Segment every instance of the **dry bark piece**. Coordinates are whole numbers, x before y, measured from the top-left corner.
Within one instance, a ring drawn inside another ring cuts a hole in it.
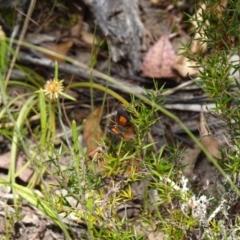
[[[177,78],[177,75],[172,68],[173,63],[174,64],[176,57],[176,55],[172,45],[168,38],[168,36],[164,34],[160,38],[155,44],[156,45],[152,46],[145,56],[143,61],[142,68],[142,75],[147,77],[154,78]]]
[[[142,43],[142,39],[144,35],[145,31],[144,27],[139,16],[139,10],[138,1],[118,0],[119,1],[105,0],[92,1],[90,0],[84,0],[84,3],[92,8],[92,12],[95,16],[99,25],[107,39],[113,61],[117,62],[122,59],[128,59],[132,66],[132,70],[136,72],[141,70],[141,65],[140,56]]]

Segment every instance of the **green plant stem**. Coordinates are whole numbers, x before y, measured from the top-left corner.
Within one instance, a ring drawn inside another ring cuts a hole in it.
[[[36,89],[36,87],[35,86],[31,86],[30,84],[18,81],[14,81],[10,80],[8,83],[8,86],[12,86],[16,87],[17,86],[21,88],[28,89],[32,91],[35,91]]]
[[[124,90],[130,94],[133,94],[140,99],[151,106],[152,107],[154,107],[178,123],[182,128],[194,142],[204,153],[209,160],[210,160],[223,176],[227,181],[230,185],[232,189],[234,189],[239,196],[240,196],[240,192],[236,185],[234,184],[224,171],[219,165],[216,160],[204,147],[199,141],[189,130],[179,118],[167,110],[153,102],[152,103],[149,99],[142,95],[137,93],[133,93],[132,89],[120,83],[113,78],[102,73],[94,69],[89,68],[88,66],[84,64],[70,58],[57,53],[56,52],[39,47],[33,45],[25,42],[21,42],[22,45],[26,47],[32,48],[41,52],[55,56],[71,63],[76,66],[78,66],[90,73],[94,74],[95,77],[98,77],[103,79],[115,85],[120,87],[123,91]],[[89,82],[89,86],[91,85]],[[85,83],[84,85],[81,87],[84,87]]]
[[[9,185],[14,191],[18,193],[18,195],[25,199],[32,205],[36,207],[44,213],[62,229],[67,239],[72,239],[69,234],[67,230],[66,226],[60,218],[57,212],[48,202],[40,197],[38,196],[42,194],[36,194],[38,193],[34,192],[27,187],[25,187],[15,183],[11,183],[11,184],[7,181],[1,178],[0,179],[0,186],[2,185],[4,186]]]
[[[69,86],[68,89],[75,88],[94,88],[101,91],[105,92],[113,97],[125,105],[127,105],[131,104],[118,94],[110,89],[107,88],[101,85],[94,83],[84,82],[80,82],[82,83],[74,83]]]
[[[56,110],[55,103],[54,103],[50,101],[49,102],[49,119],[50,129],[49,134],[50,132],[51,137],[49,138],[52,143],[51,147],[54,143],[56,131],[56,118],[55,113],[56,115],[55,110]]]
[[[77,129],[77,125],[75,120],[73,120],[72,123],[72,139],[73,143],[74,155],[72,156],[76,156],[75,159],[76,170],[79,176],[80,172],[79,171],[80,167],[80,163],[79,158],[80,158],[79,151],[80,153],[79,144],[78,137],[79,137]]]
[[[154,107],[170,118],[177,122],[180,126],[188,135],[194,142],[204,153],[206,156],[214,165],[223,176],[228,182],[230,184],[231,188],[235,190],[238,195],[240,196],[240,192],[238,188],[237,187],[227,175],[217,162],[217,161],[204,147],[200,142],[191,132],[183,122],[176,116],[167,110],[153,102],[152,102],[147,98],[146,97],[136,93],[134,95],[152,107]],[[132,94],[132,90],[128,87],[121,84],[114,79],[96,70],[91,70],[93,71],[95,76],[102,78],[120,87],[130,94]]]
[[[11,183],[15,183],[15,179],[16,163],[17,152],[18,146],[18,142],[21,135],[21,129],[24,122],[25,124],[25,121],[26,117],[36,103],[35,94],[28,99],[27,100],[22,107],[19,113],[14,130],[12,142],[11,153],[11,163],[9,171],[9,180]]]
[[[23,94],[16,97],[12,100],[5,104],[5,100],[4,99],[6,98],[3,98],[4,102],[4,108],[1,109],[0,114],[0,119],[4,118],[4,115],[5,113],[10,114],[9,109],[12,105],[13,105],[19,100],[23,100],[24,98],[29,96],[30,95],[28,92],[27,94]],[[15,119],[13,118],[12,118],[11,121]],[[15,123],[14,121],[13,123]]]

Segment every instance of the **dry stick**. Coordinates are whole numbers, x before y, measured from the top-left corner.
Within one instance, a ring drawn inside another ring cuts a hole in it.
[[[13,57],[6,77],[6,86],[11,76],[12,72],[13,69],[16,61],[17,56],[20,50],[20,46],[21,46],[20,42],[23,41],[25,34],[27,30],[32,13],[36,2],[36,0],[31,0],[30,6],[29,6],[28,10],[24,23],[19,39],[19,43],[18,41],[17,46],[15,52],[16,53]],[[13,41],[12,38],[11,41]]]
[[[59,70],[82,77],[86,79],[90,79],[91,73],[88,69],[85,69],[79,66],[68,64],[70,63],[59,63],[58,66]],[[55,68],[55,62],[47,58],[41,58],[41,59],[33,57],[28,54],[19,52],[19,55],[21,60],[32,63],[38,65],[47,67],[53,69]],[[132,89],[133,93],[137,93],[142,95],[146,95],[146,94],[145,90],[141,87],[130,83],[125,82],[119,79],[117,79],[118,82],[123,85],[127,86]],[[102,78],[97,78],[93,73],[93,79],[98,82],[104,84],[104,80],[100,81],[99,79],[104,79]],[[114,89],[121,90],[121,88],[118,88],[120,87],[113,84],[108,85]]]
[[[166,90],[165,91],[161,93],[161,95],[166,96],[170,95],[179,90],[196,82],[200,79],[197,78],[192,80],[191,80],[187,82],[185,82],[173,88]]]
[[[68,64],[70,63],[60,63],[58,64],[59,70],[87,79],[91,78],[90,77],[90,71],[79,66]],[[55,62],[47,58],[38,58],[30,56],[29,54],[20,52],[19,55],[22,61],[38,65],[47,67],[53,69],[55,68]],[[164,107],[168,109],[175,109],[187,111],[193,111],[200,112],[201,110],[202,104],[164,104]],[[126,86],[132,89],[132,93],[134,94],[138,94],[146,96],[146,91],[141,87],[115,78],[122,86]],[[167,96],[197,81],[197,78],[196,80],[192,80],[188,82],[181,84],[175,88],[164,91],[160,96]],[[104,85],[104,81],[102,79],[104,78],[98,78],[94,73],[92,74],[94,81]],[[209,108],[210,109],[215,107],[215,104],[204,104],[204,111],[207,112]],[[109,87],[122,92],[122,88],[111,83],[109,83]]]

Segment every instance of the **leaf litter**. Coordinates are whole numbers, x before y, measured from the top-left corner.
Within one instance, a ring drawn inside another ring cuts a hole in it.
[[[176,55],[171,43],[169,40],[168,35],[164,34],[160,38],[149,50],[146,54],[143,61],[142,66],[142,75],[146,77],[153,78],[167,78],[176,79],[178,75],[174,71],[172,67],[175,61],[176,57]]]
[[[193,69],[189,67],[194,63],[189,64],[185,58],[178,58],[170,40],[168,34],[162,34],[154,46],[146,53],[142,65],[142,75],[151,78],[162,78],[173,79],[178,82],[179,80],[178,75],[174,69],[175,68],[181,76],[185,77],[188,75],[196,75],[196,70],[189,72]],[[206,157],[202,156],[199,148],[195,146],[193,147],[185,147],[185,151],[182,157],[183,172],[191,181],[206,189],[211,193],[215,192],[216,187],[219,177],[213,165]],[[97,159],[99,165],[100,164],[105,161],[102,154],[107,149],[99,148],[99,143],[104,135],[104,134],[99,123],[101,118],[100,113],[100,109],[96,108],[86,119],[83,136],[85,142],[90,151],[88,153],[92,159]],[[210,134],[203,114],[201,113],[200,121],[199,125],[201,142],[212,155],[218,159],[221,158],[220,148],[221,144]],[[74,39],[68,40],[64,40],[60,43],[52,45],[52,50],[61,53],[65,56],[76,47],[74,43],[85,45]],[[84,29],[80,32],[80,29],[75,25],[71,30],[76,38],[80,35],[87,44],[91,44],[95,39],[94,35]],[[125,173],[125,177],[132,172],[132,166],[139,165],[142,160],[136,159],[130,159],[131,164],[129,164]],[[161,232],[153,233],[155,229],[152,229],[148,235],[149,239],[165,239]],[[6,170],[6,164],[9,163],[9,159],[2,158],[1,162],[5,162],[2,167]],[[136,69],[139,70],[139,58],[131,61],[135,64]],[[196,42],[194,49],[191,50],[196,53],[201,49]],[[116,46],[114,46],[114,38],[112,35],[111,38],[112,49],[116,51]],[[116,59],[123,57],[118,55],[121,53],[121,49],[113,53],[117,55]],[[124,56],[127,56],[130,44],[124,50]],[[61,60],[51,56],[52,60],[61,62]],[[118,46],[123,46],[126,42],[118,42]],[[58,40],[64,37],[64,34],[58,36]],[[127,39],[127,35],[123,35],[125,41]],[[139,56],[139,52],[136,53],[135,49],[135,56]],[[20,161],[21,167],[25,162]],[[110,17],[110,18],[114,18],[114,12]],[[143,34],[143,29],[141,29],[140,35]],[[26,181],[30,177],[25,176],[28,178],[22,179]],[[139,21],[138,15],[135,20]],[[137,213],[141,207],[136,209]],[[80,53],[81,53],[81,49],[77,49]],[[139,171],[141,172],[141,167],[139,167]],[[136,189],[142,187],[136,186]],[[139,228],[143,228],[142,224]],[[139,24],[138,27],[143,25]],[[86,62],[91,62],[90,60]]]

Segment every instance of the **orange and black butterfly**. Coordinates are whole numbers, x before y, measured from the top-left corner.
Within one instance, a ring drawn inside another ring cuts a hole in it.
[[[130,118],[126,111],[121,108],[120,107],[117,111],[116,118],[115,123],[116,121],[116,124],[109,126],[108,127],[108,128],[112,133],[116,135],[122,139],[126,141],[132,140],[135,138],[136,130],[134,125],[130,120]]]

